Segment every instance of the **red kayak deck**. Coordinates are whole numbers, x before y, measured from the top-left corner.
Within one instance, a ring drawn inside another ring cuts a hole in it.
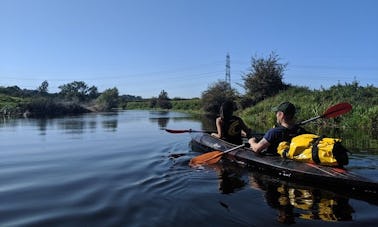
[[[241,148],[223,155],[224,157],[230,160],[253,169],[267,173],[273,177],[277,177],[281,179],[309,184],[322,187],[323,188],[339,189],[348,194],[353,193],[354,195],[373,196],[378,204],[378,183],[367,178],[356,174],[343,168],[338,168],[318,165],[310,163],[305,163],[288,159],[281,158],[280,156],[272,156],[257,154],[248,148]],[[216,138],[204,133],[205,134],[197,134],[193,136],[191,143],[193,150],[202,150],[202,152],[206,152],[214,150],[225,151],[236,146],[225,141]]]

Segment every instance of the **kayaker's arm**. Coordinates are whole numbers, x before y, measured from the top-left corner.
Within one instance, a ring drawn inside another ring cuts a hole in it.
[[[248,139],[248,143],[250,144],[250,147],[254,152],[259,153],[266,149],[270,146],[270,143],[264,138],[262,138],[258,143],[255,137]]]
[[[211,135],[217,138],[221,138],[222,137],[222,133],[221,128],[222,121],[220,117],[219,116],[216,120],[216,123],[217,133],[211,133]]]

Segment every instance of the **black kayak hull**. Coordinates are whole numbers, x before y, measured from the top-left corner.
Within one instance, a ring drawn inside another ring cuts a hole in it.
[[[339,191],[347,195],[354,197],[369,197],[371,202],[378,205],[378,183],[368,178],[359,175],[347,170],[348,169],[317,165],[310,163],[305,163],[283,158],[279,156],[268,156],[254,153],[250,148],[241,148],[223,155],[227,159],[247,167],[269,174],[270,176],[289,181],[298,182],[323,188]],[[214,150],[224,151],[237,146],[216,138],[204,133],[205,134],[198,134],[193,136],[191,143],[192,149],[196,151],[208,152]]]

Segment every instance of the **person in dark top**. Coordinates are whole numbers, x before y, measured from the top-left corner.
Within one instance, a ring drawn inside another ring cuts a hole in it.
[[[257,153],[261,153],[262,152],[270,154],[277,155],[277,148],[280,142],[285,141],[290,141],[294,137],[301,134],[307,133],[307,131],[297,125],[294,118],[296,112],[296,108],[292,103],[288,102],[283,102],[278,106],[271,109],[276,112],[277,126],[269,130],[264,134],[263,138],[259,141],[254,137],[249,139],[248,141],[252,150]]]
[[[247,138],[251,134],[251,130],[244,122],[241,118],[233,115],[234,107],[234,102],[230,101],[226,101],[221,105],[220,112],[220,116],[216,120],[217,133],[212,133],[211,135],[217,138],[219,138],[231,143],[239,145],[243,144],[242,136],[247,136]]]

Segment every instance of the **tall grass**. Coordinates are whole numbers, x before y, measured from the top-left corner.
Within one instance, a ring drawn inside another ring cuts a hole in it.
[[[274,125],[275,121],[275,114],[271,112],[271,108],[280,104],[281,102],[288,101],[292,102],[298,108],[297,119],[299,121],[305,120],[316,116],[321,115],[325,110],[331,106],[341,102],[349,102],[353,107],[352,111],[334,119],[319,120],[314,123],[316,128],[317,125],[335,126],[345,128],[358,128],[370,130],[378,130],[378,88],[370,87],[363,88],[352,84],[343,86],[339,85],[332,87],[328,90],[310,90],[304,87],[293,87],[273,97],[266,99],[254,106],[247,108],[241,112],[241,117],[251,126],[255,125],[261,127]]]

